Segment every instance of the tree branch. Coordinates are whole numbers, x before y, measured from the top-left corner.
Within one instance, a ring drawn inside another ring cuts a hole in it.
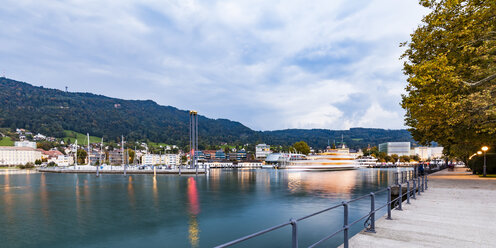
[[[476,82],[467,82],[462,80],[463,83],[469,86],[473,87],[478,86],[482,84],[492,80],[496,78],[496,74],[492,74],[494,75],[491,75],[483,79]]]

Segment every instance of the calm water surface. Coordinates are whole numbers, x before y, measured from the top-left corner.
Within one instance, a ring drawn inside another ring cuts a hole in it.
[[[1,247],[194,247],[211,247],[286,221],[291,217],[301,217],[330,206],[385,187],[391,182],[393,169],[367,169],[331,172],[304,172],[281,170],[240,170],[214,169],[208,176],[142,175],[103,175],[98,178],[94,175],[76,174],[38,174],[0,175],[0,233]],[[342,208],[299,222],[299,234],[300,246],[307,246],[342,227]],[[292,230],[288,227],[252,240],[235,247],[289,247]],[[370,208],[369,198],[350,205],[350,222],[366,214]],[[342,243],[342,234],[328,241],[321,247],[333,247]],[[363,228],[363,223],[359,223],[351,230],[354,235]],[[385,200],[385,193],[378,196],[376,207]]]

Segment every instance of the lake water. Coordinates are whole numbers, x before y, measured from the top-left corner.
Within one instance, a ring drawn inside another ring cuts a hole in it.
[[[0,233],[1,247],[146,247],[211,247],[287,221],[292,217],[298,218],[336,204],[386,187],[392,180],[392,173],[399,169],[368,169],[328,172],[303,172],[283,170],[253,169],[212,169],[208,176],[146,175],[117,175],[55,174],[40,173],[34,174],[0,175]],[[342,227],[343,216],[341,208],[300,222],[298,227],[300,247],[308,246]],[[287,227],[251,240],[235,247],[289,247],[291,240],[291,228]],[[350,222],[366,214],[370,209],[370,199],[350,204]],[[342,243],[342,234],[328,241],[321,247],[333,247]],[[363,223],[358,223],[351,231],[352,235],[363,229]],[[386,198],[386,194],[380,194],[376,206],[382,205]]]

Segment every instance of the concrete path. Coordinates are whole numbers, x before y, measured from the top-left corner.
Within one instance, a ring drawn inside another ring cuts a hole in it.
[[[376,234],[361,232],[350,239],[350,247],[393,247],[397,248],[410,247],[496,247],[496,179],[485,179],[467,172],[465,168],[455,168],[454,172],[445,170],[430,175],[428,183],[429,188],[410,205],[403,203],[403,211],[392,210],[392,220],[387,220],[383,217],[376,222]]]

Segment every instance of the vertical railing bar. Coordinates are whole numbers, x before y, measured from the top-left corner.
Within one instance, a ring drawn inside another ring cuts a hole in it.
[[[297,221],[293,218],[292,217],[289,221],[291,222],[292,230],[292,248],[298,248],[298,244],[297,229]]]
[[[349,230],[348,223],[348,203],[344,202],[343,201],[344,212],[343,225],[344,231],[343,229],[344,239],[344,248],[348,248],[349,247],[348,240],[348,228]]]
[[[423,175],[422,178],[422,186],[421,189],[423,193],[424,191],[424,185],[425,179],[425,175]]]
[[[388,213],[387,213],[388,215],[386,219],[390,220],[392,219],[391,216],[391,188],[389,185],[388,190],[388,196],[387,200],[388,208]]]
[[[400,183],[398,188],[399,192],[398,196],[399,195],[398,197],[399,203],[399,205],[398,210],[402,211],[402,197],[403,195],[402,190],[402,186]]]
[[[416,199],[416,181],[417,180],[413,179],[413,189],[412,187],[413,191],[412,198],[415,199]]]
[[[407,204],[410,204],[410,183],[411,182],[407,181]]]
[[[417,190],[418,195],[421,195],[421,188],[420,177],[417,178],[418,182],[417,181],[418,185],[418,192]]]
[[[371,199],[371,227],[369,231],[375,233],[375,195],[372,191],[372,193],[370,193]]]

